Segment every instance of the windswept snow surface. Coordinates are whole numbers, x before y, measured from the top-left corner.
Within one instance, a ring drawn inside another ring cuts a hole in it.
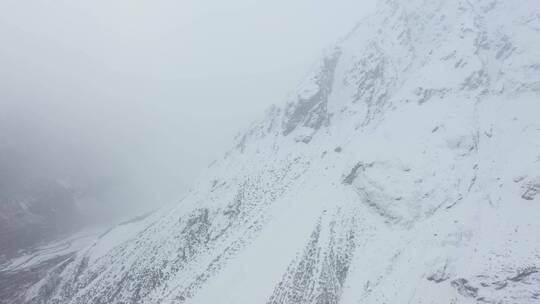
[[[81,251],[47,269],[32,286],[0,303],[55,303],[59,304],[114,303],[284,304],[319,303],[540,303],[540,2],[533,0],[432,0],[384,1],[376,14],[360,23],[324,58],[283,108],[275,107],[238,138],[234,148],[213,164],[185,199],[174,206],[114,228]],[[6,270],[3,275],[17,276],[17,271]]]

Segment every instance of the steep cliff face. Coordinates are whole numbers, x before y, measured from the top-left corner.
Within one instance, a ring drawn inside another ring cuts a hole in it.
[[[274,107],[238,139],[234,149],[212,165],[193,191],[177,205],[115,227],[83,249],[58,257],[21,292],[11,293],[4,303],[442,303],[534,303],[540,301],[540,173],[540,4],[535,1],[427,1],[415,0],[382,2],[378,13],[360,23],[332,50],[284,108]],[[1,278],[15,278],[37,264],[4,264]]]

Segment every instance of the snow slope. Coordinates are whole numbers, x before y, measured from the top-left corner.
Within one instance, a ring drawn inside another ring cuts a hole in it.
[[[7,299],[2,303],[225,303],[322,303],[540,303],[540,38],[540,1],[411,0],[381,2],[378,13],[363,21],[330,51],[283,108],[275,107],[237,139],[236,147],[212,165],[183,202],[114,228],[91,244],[42,273],[42,278],[25,292]],[[2,270],[4,275],[17,277],[17,270]]]

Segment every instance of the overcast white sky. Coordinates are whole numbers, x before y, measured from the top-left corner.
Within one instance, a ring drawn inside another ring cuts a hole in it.
[[[374,9],[374,0],[189,0],[96,0],[92,1],[52,0],[1,0],[0,8],[0,148],[9,146],[16,154],[26,154],[27,166],[46,174],[96,178],[103,175],[123,185],[124,193],[114,199],[153,205],[180,196],[210,161],[219,156],[230,146],[232,137],[256,118],[272,103],[280,104],[325,49],[346,33],[359,20]]]

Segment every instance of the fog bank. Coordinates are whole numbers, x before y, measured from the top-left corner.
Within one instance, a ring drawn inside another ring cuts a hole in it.
[[[163,203],[178,199],[206,165],[228,148],[234,135],[262,113],[270,104],[280,104],[320,54],[374,7],[373,1],[340,0],[336,1],[262,1],[244,0],[222,1],[126,1],[47,1],[43,0],[23,1],[5,0],[0,3],[0,131],[0,167],[6,189],[15,189],[42,179],[58,181],[75,190],[84,211],[97,217],[114,218],[155,208]]]

